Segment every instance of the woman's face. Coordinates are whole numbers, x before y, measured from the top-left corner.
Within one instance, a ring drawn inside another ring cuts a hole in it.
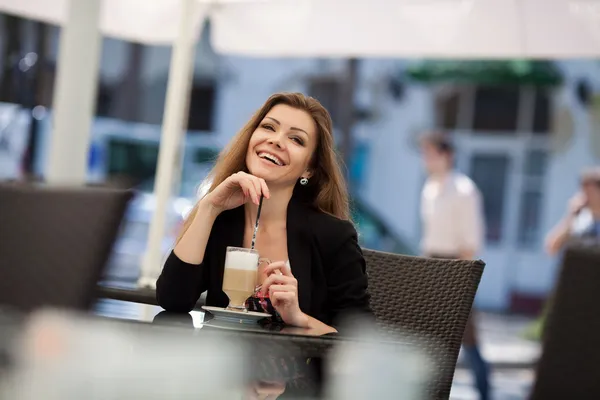
[[[282,104],[273,107],[266,115],[252,135],[246,156],[246,164],[251,174],[264,179],[270,186],[294,186],[300,177],[310,178],[311,174],[309,168],[312,157],[317,145],[317,134],[315,122],[307,112]]]

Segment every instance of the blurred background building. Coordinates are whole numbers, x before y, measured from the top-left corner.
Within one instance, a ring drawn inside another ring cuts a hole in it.
[[[594,60],[482,61],[363,59],[251,58],[217,55],[210,47],[210,27],[208,23],[197,49],[186,139],[183,147],[182,178],[171,208],[171,226],[163,244],[166,252],[172,243],[174,229],[197,195],[198,185],[206,176],[216,155],[272,92],[299,91],[315,96],[330,110],[337,129],[336,136],[350,138],[341,149],[347,162],[355,214],[364,247],[411,254],[419,254],[419,195],[425,177],[414,138],[425,129],[440,128],[453,132],[457,148],[457,168],[470,175],[483,192],[487,231],[486,249],[480,256],[488,264],[477,296],[478,307],[496,311],[536,312],[552,286],[556,263],[544,254],[542,243],[545,232],[563,215],[569,197],[577,190],[579,169],[600,160],[600,139],[597,131],[600,120],[600,62]],[[139,189],[139,196],[131,207],[112,261],[111,279],[137,280],[153,207],[152,193],[171,51],[170,47],[146,46],[104,38],[96,112],[90,149],[89,176],[91,181],[124,180]],[[59,29],[50,25],[0,14],[0,178],[43,177],[48,141],[52,132],[52,97]]]

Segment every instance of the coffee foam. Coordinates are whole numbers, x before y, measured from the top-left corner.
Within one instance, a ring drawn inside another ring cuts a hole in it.
[[[226,255],[225,268],[231,269],[244,270],[256,271],[258,268],[258,262],[259,256],[257,253],[253,253],[241,251],[229,251]]]

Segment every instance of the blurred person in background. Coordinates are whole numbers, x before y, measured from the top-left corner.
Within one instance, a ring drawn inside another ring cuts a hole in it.
[[[562,219],[548,234],[546,240],[546,250],[548,254],[555,255],[560,252],[566,243],[573,238],[589,238],[595,240],[600,240],[600,166],[589,168],[583,171],[580,178],[580,192],[576,193],[569,201],[566,214]]]
[[[247,300],[249,310],[267,312],[288,325],[329,333],[337,331],[334,327],[341,317],[349,313],[371,314],[367,289],[366,264],[357,240],[357,233],[350,219],[348,192],[335,154],[331,118],[328,112],[316,99],[297,93],[282,93],[271,96],[233,139],[222,153],[209,177],[211,186],[207,194],[199,200],[187,218],[174,248],[167,260],[157,283],[157,303],[167,311],[188,312],[193,309],[202,292],[207,291],[206,305],[226,308],[230,301],[222,289],[224,264],[227,246],[250,248],[260,199],[264,195],[256,246],[261,258],[273,261],[259,267],[258,276],[259,291]]]
[[[571,239],[587,239],[600,244],[600,167],[591,167],[582,171],[580,178],[580,191],[573,196],[568,203],[565,215],[550,231],[546,237],[545,244],[546,252],[552,256],[557,256]],[[524,332],[524,338],[538,341],[542,339],[546,320],[551,307],[552,295],[551,293],[539,316]]]
[[[421,245],[423,253],[426,257],[452,259],[474,259],[482,246],[484,231],[484,221],[481,195],[475,183],[467,176],[454,170],[454,148],[447,134],[440,132],[431,132],[424,135],[420,142],[422,157],[428,176],[423,188],[421,196],[422,240]],[[474,310],[466,325],[463,341],[463,349],[474,376],[481,400],[489,399],[489,367],[479,352],[474,319]]]

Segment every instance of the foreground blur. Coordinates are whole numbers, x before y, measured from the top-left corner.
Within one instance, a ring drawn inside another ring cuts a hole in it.
[[[270,354],[258,358],[252,352],[252,344],[223,333],[227,331],[187,330],[171,327],[93,319],[88,316],[52,311],[43,311],[33,315],[23,323],[15,320],[9,325],[7,321],[2,331],[15,333],[11,357],[13,369],[0,380],[0,398],[17,400],[100,399],[163,399],[234,398],[253,399],[271,395],[275,398],[284,393],[290,378],[280,374],[278,378],[264,376],[264,363],[269,363]],[[328,399],[401,398],[410,400],[423,398],[423,388],[431,370],[425,359],[409,347],[396,346],[394,352],[371,331],[356,331],[351,344],[339,346],[328,365],[325,391]],[[280,365],[285,362],[285,356],[276,360]],[[198,334],[206,337],[199,341]]]

